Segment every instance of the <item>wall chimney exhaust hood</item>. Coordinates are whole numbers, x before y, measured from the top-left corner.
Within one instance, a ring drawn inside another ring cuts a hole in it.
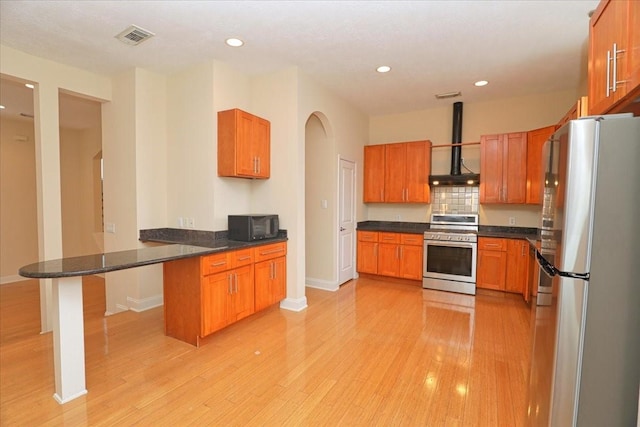
[[[429,185],[447,186],[460,185],[479,185],[480,181],[480,175],[475,173],[461,174],[462,161],[461,152],[462,148],[461,144],[462,124],[462,114],[463,102],[455,102],[453,105],[453,119],[452,134],[451,167],[449,175],[429,175]]]

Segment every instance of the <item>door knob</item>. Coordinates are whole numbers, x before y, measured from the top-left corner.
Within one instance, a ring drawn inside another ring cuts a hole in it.
[[[345,231],[346,229],[344,227],[340,227],[340,231]]]

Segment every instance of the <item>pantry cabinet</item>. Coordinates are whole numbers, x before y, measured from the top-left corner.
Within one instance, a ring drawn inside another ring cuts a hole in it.
[[[270,174],[270,122],[262,118],[238,109],[218,111],[218,175],[228,177],[255,178],[269,178]]]
[[[366,146],[364,150],[364,181],[363,202],[404,203],[430,203],[430,192],[428,182],[431,162],[430,141],[415,141],[409,142]]]
[[[527,132],[481,136],[481,178],[479,192],[480,203],[506,204],[517,203],[522,204],[526,202],[527,139]]]
[[[589,114],[594,115],[608,112],[629,94],[637,90],[640,84],[640,2],[636,0],[602,0],[590,20],[588,75]]]

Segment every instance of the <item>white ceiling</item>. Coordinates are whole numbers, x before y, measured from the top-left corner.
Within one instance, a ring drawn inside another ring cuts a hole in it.
[[[437,107],[452,101],[436,101],[434,94],[462,90],[460,101],[471,102],[576,88],[586,73],[586,47],[588,36],[588,12],[597,6],[598,0],[403,1],[27,1],[1,0],[0,5],[0,43],[34,55],[102,74],[112,74],[138,66],[161,74],[171,74],[211,59],[223,61],[250,75],[270,72],[286,67],[296,66],[319,82],[369,115],[391,114]],[[114,37],[132,23],[157,34],[138,46],[125,45]],[[237,37],[246,41],[242,48],[228,48],[223,41],[229,37]],[[383,64],[391,66],[392,72],[385,74],[376,73],[375,68]],[[490,80],[488,87],[476,88],[472,83],[480,79]]]

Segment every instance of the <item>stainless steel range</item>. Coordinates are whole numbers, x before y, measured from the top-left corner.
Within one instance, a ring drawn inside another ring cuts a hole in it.
[[[423,288],[440,290],[475,295],[476,289],[477,242],[478,220],[478,214],[432,214],[431,219],[430,230],[424,233],[423,284]]]

